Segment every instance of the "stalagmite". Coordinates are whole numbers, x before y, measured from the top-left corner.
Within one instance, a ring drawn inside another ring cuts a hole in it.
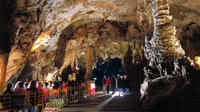
[[[150,109],[160,101],[163,97],[168,96],[173,93],[177,90],[177,88],[183,87],[185,84],[189,82],[188,76],[184,74],[188,74],[186,70],[186,66],[188,66],[188,60],[184,57],[185,53],[181,46],[180,42],[175,35],[176,35],[176,29],[174,25],[172,25],[172,16],[170,16],[168,0],[152,0],[153,10],[152,8],[152,13],[154,21],[154,31],[152,39],[150,40],[148,36],[145,37],[145,44],[144,53],[146,58],[150,61],[148,66],[144,68],[144,72],[146,77],[141,87],[140,91],[141,95],[141,99],[143,106],[147,111]],[[180,72],[175,72],[177,71],[182,71]],[[180,83],[180,82],[184,82],[185,83]],[[176,63],[173,62],[178,62]]]

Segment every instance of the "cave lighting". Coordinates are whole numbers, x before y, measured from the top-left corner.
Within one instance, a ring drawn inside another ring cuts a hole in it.
[[[195,57],[194,61],[198,68],[200,68],[200,56],[195,56]]]
[[[117,96],[121,96],[121,97],[125,95],[121,92],[119,91],[117,91],[111,96],[113,97]]]
[[[31,51],[35,51],[37,49],[41,46],[48,42],[48,38],[50,37],[49,34],[50,36],[50,31],[45,31],[47,32],[43,32],[38,38],[33,45],[33,48],[32,46]]]

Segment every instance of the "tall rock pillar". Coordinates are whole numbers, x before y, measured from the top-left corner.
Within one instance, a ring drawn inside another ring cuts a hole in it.
[[[92,66],[93,62],[94,51],[94,47],[92,46],[90,46],[88,47],[86,53],[87,51],[86,56],[86,73],[84,79],[86,80],[91,79],[92,72],[92,68],[93,64]]]
[[[181,46],[180,42],[175,35],[176,35],[176,29],[174,25],[172,25],[172,16],[170,15],[169,6],[168,0],[152,0],[152,13],[154,21],[154,30],[153,37],[150,39],[147,35],[145,38],[145,42],[144,53],[145,57],[149,60],[149,66],[145,67],[144,69],[144,73],[146,77],[140,89],[141,97],[141,101],[145,110],[150,111],[148,110],[152,108],[165,97],[170,95],[175,92],[181,88],[189,81],[187,77],[188,74],[186,68],[187,70],[188,61],[186,57],[185,59],[185,53]]]

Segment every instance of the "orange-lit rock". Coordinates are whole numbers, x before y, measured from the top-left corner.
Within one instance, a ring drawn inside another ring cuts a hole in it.
[[[200,13],[198,0],[155,0],[158,1],[162,1],[161,4],[157,4],[158,7],[154,7],[154,14],[152,17],[152,4],[151,0],[17,0],[15,4],[13,18],[13,27],[9,27],[6,31],[14,36],[10,36],[11,43],[19,47],[13,49],[9,58],[9,62],[7,71],[7,76],[4,74],[5,77],[12,82],[24,79],[23,75],[26,75],[25,79],[30,81],[32,79],[44,81],[49,80],[55,80],[57,75],[61,75],[70,64],[73,70],[79,65],[86,69],[87,74],[86,79],[90,78],[91,71],[98,60],[98,56],[104,60],[108,58],[114,58],[116,57],[123,59],[124,65],[125,69],[129,69],[126,73],[130,76],[134,75],[132,71],[133,67],[137,68],[141,70],[138,74],[143,75],[142,67],[149,62],[144,56],[144,46],[148,44],[144,42],[147,34],[150,37],[156,36],[152,40],[150,46],[156,49],[153,54],[160,54],[158,55],[150,55],[146,57],[152,59],[152,63],[157,67],[163,76],[167,73],[162,69],[161,64],[164,61],[174,61],[181,56],[185,55],[193,60],[200,52],[199,47]],[[127,60],[124,60],[129,47],[130,49]],[[92,52],[87,52],[88,46],[92,46]],[[6,67],[2,66],[1,73],[5,71]],[[2,29],[6,25],[2,22]],[[161,5],[166,2],[168,2],[168,4]],[[7,60],[2,60],[4,64]],[[168,74],[172,71],[168,70]],[[137,76],[141,79],[142,76]],[[8,0],[7,0],[7,2],[13,2]]]
[[[17,73],[20,67],[23,66],[25,59],[26,59],[25,54],[22,49],[18,48],[15,46],[13,46],[9,55],[8,64],[7,63],[6,77],[6,81],[8,81],[12,75],[16,75],[17,76],[13,76],[15,77],[19,77],[17,75],[20,75],[18,74],[14,74]]]

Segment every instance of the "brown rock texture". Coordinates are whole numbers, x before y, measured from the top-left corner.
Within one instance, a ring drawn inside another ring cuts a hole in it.
[[[163,83],[168,86],[160,92],[167,95],[175,90],[177,85],[183,85],[182,81],[186,79],[183,73],[183,79],[170,76],[175,68],[177,73],[183,70],[186,64],[180,64],[179,60],[190,59],[190,63],[198,69],[197,61],[195,61],[199,55],[199,39],[200,13],[199,9],[200,5],[200,0],[1,0],[1,6],[5,6],[0,11],[2,15],[0,19],[0,30],[1,34],[0,47],[0,55],[5,56],[2,60],[3,64],[1,69],[5,74],[1,72],[0,76],[3,77],[0,81],[6,79],[3,83],[15,82],[18,80],[29,81],[33,79],[42,81],[55,80],[62,75],[68,66],[71,65],[72,72],[76,72],[78,66],[83,66],[80,68],[86,68],[86,73],[85,80],[91,79],[91,72],[99,58],[104,59],[117,57],[122,59],[124,68],[127,75],[132,78],[132,85],[138,93],[140,84],[142,82],[144,74],[143,67],[150,63],[150,68],[146,70],[153,70],[153,75],[147,72],[146,76],[153,80],[152,85],[159,85]],[[147,102],[150,98],[150,102],[160,96],[160,95],[143,100]],[[168,77],[171,77],[169,82],[167,82]],[[92,52],[90,52],[89,48],[92,48]],[[173,63],[177,61],[178,65]],[[4,23],[8,23],[6,27]],[[156,91],[150,91],[153,93]],[[139,72],[134,74],[134,72]]]

